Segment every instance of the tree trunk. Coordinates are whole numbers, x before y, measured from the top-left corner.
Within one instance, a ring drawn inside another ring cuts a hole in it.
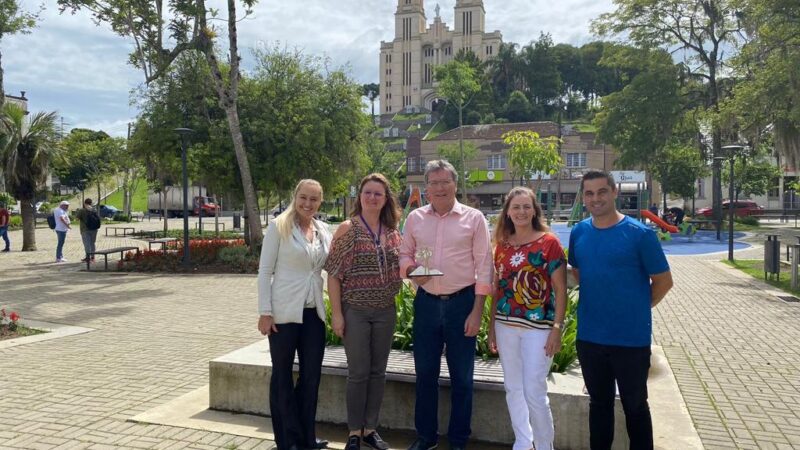
[[[2,54],[0,51],[0,110],[1,110],[5,103],[4,78],[3,80],[2,58]]]
[[[167,238],[168,226],[168,218],[169,216],[167,212],[167,193],[166,188],[162,190],[162,207],[163,227],[164,237]]]
[[[233,139],[234,149],[239,167],[244,193],[245,207],[245,214],[249,227],[249,239],[251,250],[260,245],[262,238],[262,230],[257,199],[254,188],[248,160],[241,131],[239,120],[238,111],[235,103],[230,107],[226,109],[226,114],[228,119],[230,132]]]
[[[20,199],[20,205],[23,229],[23,238],[22,251],[37,251],[36,242],[36,237],[35,230],[36,232],[35,212],[33,204],[35,199],[29,198],[24,199]]]

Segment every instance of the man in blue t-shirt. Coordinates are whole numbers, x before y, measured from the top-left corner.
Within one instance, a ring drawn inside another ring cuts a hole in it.
[[[581,187],[584,205],[592,216],[575,225],[570,235],[568,259],[580,284],[578,310],[577,351],[584,379],[590,398],[590,447],[594,450],[609,450],[613,442],[614,422],[615,380],[624,409],[631,450],[653,450],[652,423],[647,400],[647,386],[652,328],[651,309],[661,301],[673,285],[670,269],[655,232],[640,222],[618,212],[615,207],[617,193],[614,178],[606,172],[589,171],[582,178]]]

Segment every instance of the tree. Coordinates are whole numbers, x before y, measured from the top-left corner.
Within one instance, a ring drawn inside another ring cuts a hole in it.
[[[559,172],[564,164],[558,150],[559,138],[553,137],[541,138],[539,134],[533,131],[514,131],[505,133],[502,137],[505,144],[510,146],[508,153],[508,162],[514,177],[523,180],[528,180],[527,184],[531,186],[530,180],[537,176],[537,184],[534,190],[538,190],[543,174],[553,175]]]
[[[512,92],[521,89],[519,77],[521,66],[521,62],[517,52],[518,44],[510,42],[506,43],[501,43],[495,56],[489,59],[488,63],[489,71],[489,77],[495,88],[494,90],[497,96],[497,101],[501,104],[505,103]]]
[[[706,174],[707,168],[697,149],[678,142],[671,142],[653,160],[651,166],[655,179],[660,182],[664,198],[664,205],[666,205],[666,194],[671,193],[677,195],[684,199],[692,197],[695,191],[695,183]]]
[[[524,69],[524,80],[528,89],[531,103],[540,107],[547,111],[559,96],[562,91],[561,80],[553,47],[553,42],[550,34],[542,33],[537,41],[522,48],[521,53],[521,58]]]
[[[526,122],[535,120],[541,116],[535,114],[532,106],[522,91],[514,91],[509,97],[507,102],[504,106],[502,116],[512,123]]]
[[[673,129],[681,118],[683,105],[678,82],[678,72],[669,55],[663,51],[640,51],[628,47],[620,49],[607,55],[606,64],[624,68],[635,67],[641,70],[626,87],[603,98],[603,106],[594,119],[598,140],[614,146],[619,153],[619,164],[625,166],[646,166],[650,164],[667,143],[673,134]]]
[[[700,81],[690,85],[699,89],[698,93],[704,100],[703,110],[707,110],[713,115],[718,113],[722,95],[720,83],[720,73],[726,58],[733,56],[731,51],[737,47],[741,23],[737,15],[739,2],[735,0],[615,0],[617,10],[602,15],[593,22],[593,29],[602,36],[624,36],[636,45],[645,49],[660,46],[671,51],[682,51],[684,56],[684,66],[688,77]],[[720,156],[723,132],[718,122],[711,120],[709,124],[711,132],[711,156]],[[715,215],[719,214],[716,188],[714,194]],[[714,172],[714,186],[719,184],[719,174]]]
[[[374,125],[375,111],[375,101],[379,98],[380,94],[380,90],[378,84],[374,83],[370,83],[362,85],[363,91],[363,95],[370,101],[371,107],[371,116],[372,122]]]
[[[471,187],[476,184],[469,179],[470,171],[461,159],[461,146],[454,144],[445,144],[437,146],[437,154],[443,159],[451,163],[459,174],[462,179],[464,186]],[[478,155],[478,149],[473,143],[469,142],[463,145],[463,154],[465,162],[474,160]]]
[[[252,249],[259,245],[263,237],[254,186],[241,129],[238,108],[239,83],[241,79],[237,24],[237,0],[227,0],[227,26],[228,52],[227,71],[223,74],[223,64],[219,61],[214,47],[218,29],[209,25],[209,13],[214,19],[218,11],[206,6],[205,0],[178,0],[168,3],[168,9],[164,10],[162,1],[151,3],[131,0],[57,0],[62,10],[69,9],[73,11],[83,9],[91,11],[95,21],[109,24],[117,34],[134,39],[134,50],[131,54],[131,62],[144,73],[145,81],[149,83],[163,76],[175,59],[186,52],[196,51],[204,56],[210,70],[210,79],[220,106],[225,112],[241,179],[245,206],[245,216],[249,226],[248,240]],[[257,0],[243,0],[246,17]],[[168,49],[164,42],[174,42],[174,47]]]
[[[457,60],[453,60],[435,69],[435,77],[438,83],[437,91],[440,95],[457,108],[459,116],[459,143],[461,167],[466,167],[463,140],[463,111],[465,107],[480,90],[481,86],[478,80],[478,75],[473,68],[467,63]],[[466,178],[462,172],[460,177],[462,181],[462,201],[466,203],[467,199],[466,188]]]
[[[20,7],[18,0],[0,0],[0,44],[6,36],[17,34],[26,34],[30,32],[30,29],[34,27],[38,19],[39,14],[43,8],[43,5],[38,12],[34,13],[23,11]],[[1,109],[5,101],[5,96],[2,63],[2,54],[0,51],[0,107]]]
[[[4,105],[0,121],[0,166],[4,171],[6,190],[21,202],[21,213],[23,224],[23,242],[22,251],[36,251],[34,205],[36,193],[44,187],[50,162],[58,156],[60,149],[58,143],[57,117],[55,112],[40,112],[27,119],[25,110],[15,104],[9,103]]]

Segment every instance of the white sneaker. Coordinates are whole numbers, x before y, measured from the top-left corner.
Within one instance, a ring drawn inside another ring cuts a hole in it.
[[[68,262],[67,259],[63,258],[57,259],[56,263],[61,263]]]

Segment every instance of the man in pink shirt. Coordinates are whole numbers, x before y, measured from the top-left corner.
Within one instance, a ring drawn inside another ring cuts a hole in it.
[[[428,163],[425,170],[426,196],[430,204],[413,211],[406,220],[400,254],[401,274],[407,276],[424,262],[416,257],[421,249],[430,254],[427,268],[441,271],[445,275],[436,277],[412,277],[419,286],[414,302],[413,342],[416,379],[415,425],[418,437],[408,450],[429,450],[438,446],[438,395],[441,355],[446,345],[446,358],[451,380],[451,413],[448,431],[448,439],[452,450],[464,449],[471,432],[470,426],[472,407],[474,361],[477,335],[480,327],[485,297],[490,294],[493,267],[488,226],[481,212],[456,201],[458,174],[451,164],[443,160],[436,160]]]

